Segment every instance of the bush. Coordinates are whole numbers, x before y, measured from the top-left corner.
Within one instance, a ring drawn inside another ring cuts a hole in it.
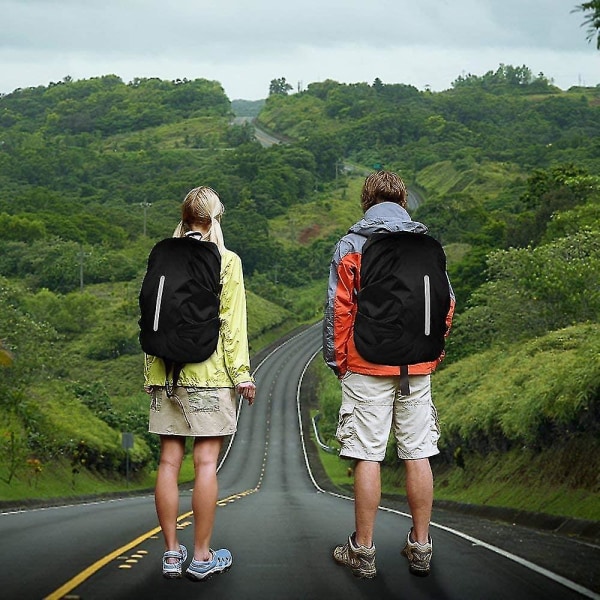
[[[496,448],[504,449],[523,444],[533,448],[550,446],[558,439],[565,439],[585,432],[598,434],[600,430],[600,362],[594,358],[600,356],[600,324],[588,324],[562,329],[518,345],[502,345],[462,360],[442,370],[434,376],[434,394],[442,428],[442,444],[452,449],[458,447],[483,452]]]

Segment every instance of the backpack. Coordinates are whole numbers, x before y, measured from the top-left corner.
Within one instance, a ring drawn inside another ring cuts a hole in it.
[[[354,341],[358,353],[368,361],[377,364],[403,366],[432,361],[440,357],[445,347],[446,318],[450,305],[450,289],[446,271],[446,256],[440,243],[429,235],[409,232],[380,232],[370,235],[363,247],[360,271],[360,289],[357,295],[357,310],[354,326]]]
[[[184,364],[204,361],[215,351],[219,337],[220,323],[219,314],[220,274],[221,256],[216,244],[187,237],[164,239],[155,245],[149,255],[146,273],[143,280],[139,296],[140,317],[139,322],[139,341],[144,352],[162,359],[165,364],[167,380],[172,370],[173,387],[165,383],[168,395],[175,387]]]

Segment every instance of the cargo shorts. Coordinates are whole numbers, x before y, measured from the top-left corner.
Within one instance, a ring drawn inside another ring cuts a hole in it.
[[[427,458],[439,453],[437,445],[440,435],[437,413],[431,397],[431,375],[417,375],[409,377],[410,393],[404,397],[400,392],[400,376],[374,376],[348,372],[341,381],[342,391],[342,399],[336,436],[341,445],[340,456],[350,458],[380,462],[384,459],[388,440],[393,429],[398,457],[403,460]]]

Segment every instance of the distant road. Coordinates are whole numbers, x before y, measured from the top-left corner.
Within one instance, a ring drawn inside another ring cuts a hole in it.
[[[375,530],[378,576],[371,581],[356,580],[348,569],[336,565],[331,557],[332,546],[345,540],[353,527],[353,502],[346,496],[320,487],[308,465],[305,441],[312,431],[300,425],[300,387],[307,364],[320,352],[321,328],[318,323],[280,344],[255,369],[258,396],[254,406],[241,408],[238,431],[219,474],[220,489],[213,547],[229,547],[235,557],[231,571],[204,583],[162,579],[160,567],[164,544],[158,531],[152,495],[106,502],[0,514],[0,557],[3,600],[78,598],[88,600],[209,598],[213,600],[385,600],[389,599],[432,600],[566,600],[600,597],[582,586],[518,557],[520,536],[510,530],[504,539],[515,555],[483,542],[476,534],[461,533],[459,523],[450,528],[436,524],[433,530],[434,554],[432,575],[424,579],[411,576],[400,551],[410,524],[408,515],[395,507],[381,508]],[[193,532],[189,511],[190,491],[186,487],[181,502],[180,541],[192,549]],[[586,557],[594,566],[594,549],[586,547]],[[539,549],[545,539],[540,536],[535,547]],[[571,547],[568,555],[579,561]]]
[[[237,125],[242,125],[246,123],[250,123],[254,128],[254,133],[257,140],[264,147],[269,147],[283,142],[278,138],[273,136],[261,129],[257,127],[254,121],[254,117],[235,117],[233,122]]]
[[[235,117],[233,123],[237,125],[241,125],[245,123],[253,124],[255,137],[263,147],[269,147],[276,144],[285,143],[282,139],[276,137],[259,128],[256,124],[253,117]],[[408,208],[411,210],[415,210],[421,202],[419,194],[409,188],[408,193]],[[357,167],[357,165],[349,163],[345,163],[345,169],[349,172],[357,172],[365,176],[373,170],[363,167]]]
[[[421,201],[420,197],[417,193],[410,189],[408,189],[408,200],[407,202],[409,210],[415,210],[419,205]]]

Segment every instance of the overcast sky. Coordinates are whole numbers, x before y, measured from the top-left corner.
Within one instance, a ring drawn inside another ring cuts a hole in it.
[[[583,13],[571,11],[584,0],[99,0],[0,0],[0,93],[60,81],[67,75],[76,80],[116,73],[127,83],[136,77],[156,77],[170,80],[203,78],[220,81],[230,99],[256,100],[267,96],[271,79],[283,77],[296,89],[330,78],[343,83],[372,82],[377,76],[385,83],[404,83],[437,91],[449,88],[457,76],[469,74],[481,75],[502,65],[527,66],[536,74],[541,72],[563,90],[575,85],[600,85],[600,52],[586,38]]]

